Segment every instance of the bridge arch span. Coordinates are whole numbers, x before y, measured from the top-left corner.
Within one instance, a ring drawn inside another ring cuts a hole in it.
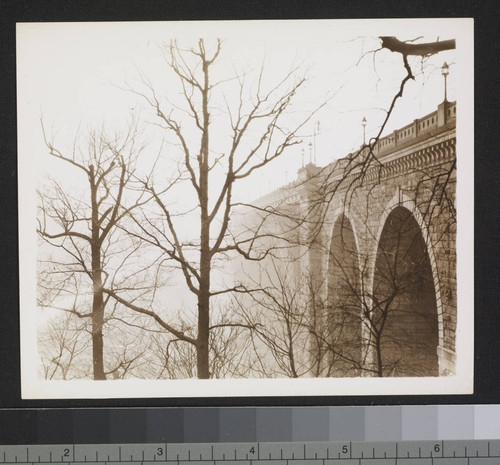
[[[336,231],[336,228],[343,217],[349,224],[353,234],[355,243],[355,249],[360,253],[362,253],[362,246],[360,243],[358,229],[357,225],[353,217],[346,207],[343,205],[329,211],[328,217],[330,218],[328,222],[325,222],[325,227],[323,231],[323,238],[323,242],[323,246],[324,250],[321,267],[322,270],[328,270],[330,259],[330,252],[332,244],[332,240]],[[327,276],[326,285],[328,281],[328,274]]]
[[[373,360],[381,375],[406,376],[437,376],[440,370],[439,349],[443,344],[443,321],[441,297],[438,272],[433,247],[428,230],[415,203],[398,188],[394,196],[388,203],[381,217],[370,257],[369,295],[373,297],[373,327],[377,329],[378,336],[371,341]]]
[[[362,301],[363,297],[362,288],[362,278],[360,266],[360,256],[358,238],[353,223],[344,210],[340,208],[336,213],[329,237],[326,270],[327,314],[327,328],[332,346],[336,350],[331,355],[329,362],[331,370],[329,376],[354,376],[359,375],[362,364],[363,349],[362,340]]]

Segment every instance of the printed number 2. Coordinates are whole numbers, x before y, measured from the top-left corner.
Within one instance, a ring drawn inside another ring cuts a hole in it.
[[[67,448],[65,448],[64,451],[64,457],[69,457],[70,450]]]

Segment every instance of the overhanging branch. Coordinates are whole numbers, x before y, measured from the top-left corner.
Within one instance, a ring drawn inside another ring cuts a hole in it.
[[[381,36],[382,43],[382,47],[394,52],[400,53],[406,56],[410,55],[419,56],[428,56],[447,50],[451,50],[456,48],[456,44],[455,39],[453,39],[428,43],[416,44],[399,41],[396,37],[388,36]]]

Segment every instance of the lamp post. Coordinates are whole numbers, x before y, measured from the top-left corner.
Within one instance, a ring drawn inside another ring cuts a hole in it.
[[[444,102],[447,102],[447,77],[449,74],[449,66],[445,61],[441,69],[441,74],[443,75],[444,79]]]
[[[317,162],[316,153],[316,135],[319,135],[320,129],[320,123],[321,122],[317,121],[314,123],[313,136],[314,154],[314,164],[318,163]]]
[[[363,130],[363,146],[366,145],[365,128],[366,130],[367,121],[365,117],[363,117],[361,124],[362,124]]]
[[[310,160],[309,163],[312,164],[312,144],[310,141],[308,145],[309,147],[309,156]]]
[[[305,151],[303,147],[302,147],[301,151],[302,161],[302,168],[304,168],[304,159]]]

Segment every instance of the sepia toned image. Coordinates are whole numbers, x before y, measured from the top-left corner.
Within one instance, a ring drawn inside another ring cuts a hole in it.
[[[472,20],[360,20],[17,24],[22,398],[60,398],[446,394],[473,392],[473,115]]]

